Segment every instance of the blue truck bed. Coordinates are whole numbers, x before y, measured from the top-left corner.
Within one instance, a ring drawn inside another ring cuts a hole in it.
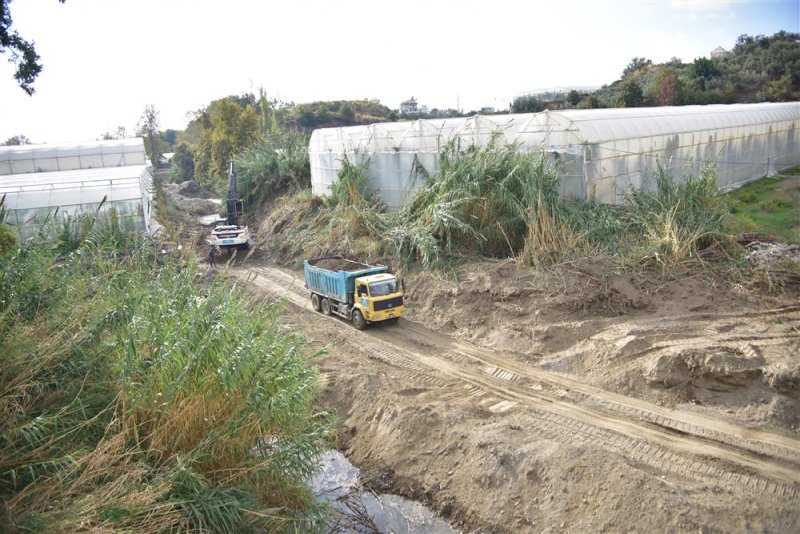
[[[380,265],[374,266],[367,265],[340,257],[323,257],[304,261],[304,275],[306,287],[312,292],[343,302],[351,303],[354,290],[354,280],[362,276],[387,272],[389,267]]]

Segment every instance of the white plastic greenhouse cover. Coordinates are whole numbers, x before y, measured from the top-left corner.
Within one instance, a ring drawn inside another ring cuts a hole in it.
[[[313,193],[327,195],[345,156],[353,163],[366,156],[370,158],[368,188],[379,195],[392,208],[408,202],[424,176],[438,170],[438,156],[444,144],[456,139],[460,147],[485,146],[494,135],[501,144],[516,144],[522,151],[542,151],[558,159],[562,170],[562,195],[582,198],[592,197],[604,202],[618,202],[627,191],[646,185],[659,163],[667,167],[678,180],[698,171],[703,162],[716,163],[718,185],[722,187],[735,187],[753,179],[800,163],[800,102],[782,103],[549,111],[533,114],[498,115],[379,124],[341,128],[320,129],[313,132],[309,146]]]
[[[52,144],[0,147],[0,175],[73,170],[138,165],[146,165],[143,138],[132,138],[130,139],[99,141],[75,144]]]
[[[4,197],[5,223],[15,227],[23,239],[33,236],[56,208],[61,216],[114,208],[121,217],[130,219],[135,227],[148,230],[152,201],[152,179],[145,165],[145,153],[142,138],[129,139],[68,145],[32,145],[0,147],[0,197]]]

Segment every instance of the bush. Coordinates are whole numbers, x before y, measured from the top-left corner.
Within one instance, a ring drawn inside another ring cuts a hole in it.
[[[256,207],[269,198],[273,198],[289,189],[300,190],[310,187],[310,166],[307,149],[308,137],[300,132],[282,131],[278,133],[268,134],[265,139],[251,146],[235,158],[239,193],[247,206]]]
[[[17,241],[17,236],[14,229],[4,224],[0,223],[0,258],[11,252],[16,245]]]
[[[247,308],[238,294],[217,281],[201,292],[194,283],[195,267],[151,254],[148,249],[105,251],[86,241],[68,256],[55,256],[52,246],[26,245],[0,263],[0,434],[4,445],[0,450],[0,530],[74,531],[85,530],[242,532],[247,531],[307,531],[320,528],[322,516],[304,482],[315,469],[317,455],[326,447],[333,420],[326,414],[315,414],[310,407],[318,382],[317,371],[308,365],[303,340],[296,335],[278,332],[278,306]]]

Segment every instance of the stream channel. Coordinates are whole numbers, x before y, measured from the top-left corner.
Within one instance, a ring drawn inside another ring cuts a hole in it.
[[[420,503],[390,494],[376,494],[363,488],[359,482],[359,469],[352,465],[340,451],[332,450],[323,454],[321,460],[321,471],[309,482],[318,499],[330,503],[331,509],[330,519],[326,529],[328,533],[387,534],[453,534],[457,532],[446,522]]]

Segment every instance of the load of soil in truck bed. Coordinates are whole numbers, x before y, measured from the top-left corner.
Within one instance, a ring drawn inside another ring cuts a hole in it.
[[[314,259],[308,261],[309,264],[316,267],[333,271],[338,271],[353,272],[376,267],[369,265],[346,259],[342,257],[327,257]]]

